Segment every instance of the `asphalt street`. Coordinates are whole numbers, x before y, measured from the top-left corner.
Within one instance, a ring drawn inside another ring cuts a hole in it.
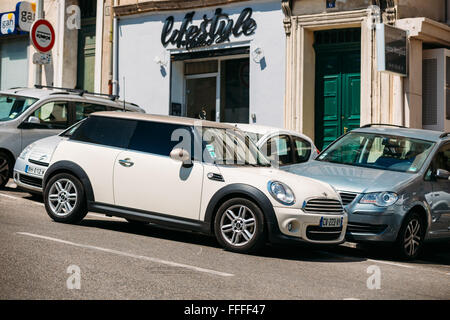
[[[90,213],[79,225],[70,225],[53,222],[47,215],[41,198],[15,189],[14,183],[10,182],[6,189],[0,191],[0,299],[284,299],[450,299],[450,243],[427,244],[427,252],[420,259],[413,262],[398,261],[386,248],[367,248],[348,243],[337,247],[320,247],[302,246],[276,247],[268,246],[260,255],[243,255],[224,251],[212,237],[162,228],[153,225],[141,226],[131,225],[123,219]]]

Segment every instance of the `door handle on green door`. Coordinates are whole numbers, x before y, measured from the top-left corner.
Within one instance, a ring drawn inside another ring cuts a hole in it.
[[[134,164],[134,162],[132,162],[131,163],[130,158],[125,158],[127,159],[120,160],[118,161],[120,165],[121,165],[125,167],[132,167]]]

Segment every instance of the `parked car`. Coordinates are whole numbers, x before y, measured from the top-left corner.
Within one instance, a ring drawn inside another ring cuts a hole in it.
[[[24,149],[16,160],[13,176],[15,182],[18,188],[35,194],[42,194],[42,182],[44,174],[48,167],[53,153],[57,146],[62,140],[66,140],[84,120],[83,119],[59,134],[38,140],[28,146]]]
[[[126,218],[130,222],[148,222],[215,235],[222,246],[236,252],[255,251],[265,243],[267,235],[270,242],[296,241],[312,243],[338,244],[344,241],[347,217],[339,196],[330,185],[310,178],[304,178],[273,168],[253,143],[246,143],[243,133],[234,127],[218,123],[178,117],[105,112],[91,114],[72,134],[69,139],[59,142],[44,177],[44,201],[48,215],[57,222],[74,223],[80,221],[88,211]]]
[[[319,154],[319,150],[315,146],[313,141],[307,136],[298,132],[274,127],[251,124],[242,124],[231,124],[233,125],[241,130],[253,141],[262,153],[271,161],[273,165],[282,166],[305,162],[313,159]]]
[[[44,88],[38,85],[38,88],[17,88],[4,91],[0,91],[0,188],[5,186],[8,180],[13,174],[13,170],[16,159],[25,147],[39,139],[58,134],[91,113],[97,111],[106,111],[121,110],[137,112],[145,111],[133,103],[124,103],[115,99],[114,97],[88,93],[81,90],[77,90],[50,88]]]
[[[342,200],[348,211],[349,219],[346,238],[350,241],[359,242],[382,242],[394,244],[402,257],[411,259],[416,258],[422,249],[424,241],[450,238],[450,138],[448,133],[416,129],[398,128],[379,125],[369,125],[344,135],[326,148],[314,161],[286,167],[286,171],[330,183],[340,193]]]

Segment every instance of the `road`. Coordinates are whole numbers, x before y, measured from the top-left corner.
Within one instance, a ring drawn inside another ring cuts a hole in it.
[[[15,189],[14,183],[10,182],[6,189],[0,191],[0,299],[233,299],[338,299],[450,299],[450,243],[427,245],[427,253],[419,260],[412,262],[396,261],[386,250],[361,248],[349,243],[336,247],[312,247],[308,246],[268,247],[260,255],[243,255],[224,251],[212,237],[151,226],[133,226],[124,220],[91,213],[78,225],[70,225],[53,222],[47,215],[41,198]]]

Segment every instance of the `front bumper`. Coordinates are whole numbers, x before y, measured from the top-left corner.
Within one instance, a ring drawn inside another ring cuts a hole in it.
[[[403,206],[399,205],[394,205],[390,207],[378,207],[374,205],[357,203],[349,205],[347,208],[348,216],[348,224],[346,236],[346,241],[357,242],[395,242],[403,221],[403,219],[407,212],[403,210]]]
[[[32,166],[41,170],[44,171],[48,168],[37,164],[30,163],[29,161],[17,158],[14,169],[13,177],[15,182],[19,188],[30,192],[37,193],[43,193],[42,185],[43,175],[38,175],[27,173],[26,170],[27,166]]]
[[[345,234],[347,226],[347,222],[348,218],[346,212],[342,215],[316,214],[305,213],[300,209],[282,207],[274,209],[278,224],[279,234],[271,235],[271,242],[297,242],[321,244],[339,244],[345,242]],[[320,222],[322,217],[325,218],[343,218],[342,227],[332,228],[326,228],[320,227]]]

